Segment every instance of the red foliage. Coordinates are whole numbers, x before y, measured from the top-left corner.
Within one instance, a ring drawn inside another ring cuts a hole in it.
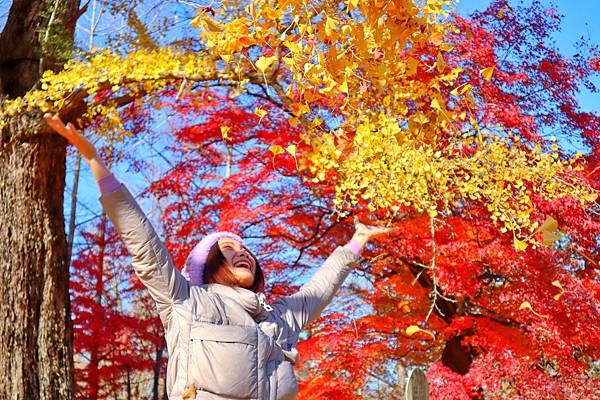
[[[127,381],[132,378],[135,372],[153,370],[155,349],[162,347],[162,326],[156,315],[155,308],[145,293],[140,296],[139,289],[131,286],[133,271],[126,261],[128,253],[120,241],[114,228],[108,228],[104,219],[93,230],[80,234],[86,243],[76,256],[72,262],[70,286],[74,333],[76,395],[77,399],[105,399],[114,398],[125,391]]]

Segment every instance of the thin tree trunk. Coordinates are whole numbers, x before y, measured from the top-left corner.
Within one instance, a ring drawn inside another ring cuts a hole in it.
[[[56,135],[51,135],[49,127],[43,122],[41,112],[31,111],[16,115],[8,119],[0,134],[0,255],[2,263],[0,274],[0,353],[0,400],[41,399],[69,400],[74,397],[72,342],[72,329],[70,315],[67,252],[67,243],[64,230],[63,200],[65,181],[65,141]],[[0,36],[0,101],[21,96],[39,83],[40,71],[48,69],[59,70],[73,45],[73,25],[67,24],[78,16],[79,0],[13,0],[6,24]]]
[[[159,388],[161,368],[162,355],[164,350],[164,338],[156,348],[156,354],[153,371],[153,400],[159,400]]]
[[[105,213],[102,213],[99,230],[98,257],[98,262],[97,267],[94,272],[96,276],[96,284],[94,302],[100,306],[102,298],[104,294],[104,264],[106,245],[106,237],[107,217]],[[98,398],[98,394],[100,389],[99,382],[99,376],[100,350],[94,341],[94,345],[90,351],[90,374],[93,378],[90,382],[90,400],[94,400]],[[97,335],[100,333],[96,332],[93,334]]]
[[[127,396],[127,400],[132,400],[132,391],[131,384],[130,367],[128,364],[126,367],[126,382]]]
[[[69,220],[69,228],[67,244],[67,254],[68,264],[70,265],[72,255],[72,251],[76,224],[76,216],[77,204],[78,188],[82,157],[81,154],[78,154],[73,178],[73,185],[71,197],[71,208]]]

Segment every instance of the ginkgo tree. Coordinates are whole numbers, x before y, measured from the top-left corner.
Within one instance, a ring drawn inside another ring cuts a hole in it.
[[[160,48],[144,48],[122,55],[106,49],[86,56],[84,60],[70,62],[61,73],[48,72],[43,76],[40,90],[6,103],[3,112],[12,115],[23,109],[35,107],[45,110],[67,109],[70,97],[78,98],[109,88],[114,94],[99,104],[90,104],[82,119],[105,118],[109,126],[120,125],[115,110],[124,98],[147,96],[166,86],[178,86],[184,91],[186,83],[213,81],[234,83],[238,94],[247,91],[249,85],[260,85],[265,94],[289,114],[290,124],[302,124],[305,130],[303,138],[313,149],[304,156],[315,182],[333,178],[337,183],[336,205],[342,213],[364,199],[371,210],[386,208],[391,214],[407,207],[433,216],[461,207],[465,199],[481,200],[502,228],[514,232],[515,246],[522,249],[533,240],[533,234],[543,221],[533,220],[532,197],[540,195],[549,200],[569,194],[574,195],[584,204],[595,201],[597,195],[579,175],[578,158],[560,157],[555,143],[530,145],[501,125],[489,127],[481,123],[482,114],[479,110],[485,101],[461,75],[465,67],[456,59],[450,37],[460,32],[459,26],[450,20],[451,1],[444,0],[415,3],[411,0],[399,1],[298,2],[282,1],[226,2],[218,8],[201,8],[190,24],[198,29],[198,40],[203,46],[199,53],[171,46]],[[495,65],[490,65],[479,71],[485,82],[493,80]]]

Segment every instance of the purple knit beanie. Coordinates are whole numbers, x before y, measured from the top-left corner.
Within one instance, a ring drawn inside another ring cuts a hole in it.
[[[187,257],[184,268],[181,270],[183,276],[193,285],[203,285],[203,275],[206,261],[211,247],[220,239],[225,237],[233,239],[245,246],[242,238],[235,234],[227,231],[223,231],[221,232],[214,232],[204,237],[194,248]]]

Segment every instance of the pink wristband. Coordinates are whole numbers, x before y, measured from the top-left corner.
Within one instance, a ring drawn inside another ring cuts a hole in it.
[[[359,256],[363,248],[362,244],[353,239],[352,239],[343,247],[349,250],[354,254]]]
[[[101,179],[97,181],[100,191],[101,194],[106,194],[115,191],[120,188],[121,184],[111,172],[110,174]]]

